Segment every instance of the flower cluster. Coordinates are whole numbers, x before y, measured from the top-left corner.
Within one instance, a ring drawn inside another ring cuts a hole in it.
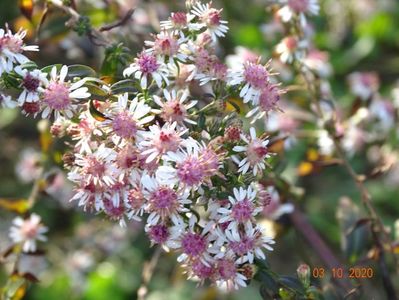
[[[253,126],[247,133],[236,112],[226,109],[226,103],[238,95],[248,110],[246,117],[253,123],[273,110],[277,112],[280,95],[285,92],[279,87],[270,66],[270,61],[265,64],[258,58],[246,61],[238,68],[229,69],[216,54],[217,40],[224,36],[228,29],[226,21],[222,20],[222,10],[196,1],[185,12],[172,13],[169,19],[161,23],[161,30],[123,71],[124,82],[110,85],[98,79],[74,75],[67,66],[53,66],[41,70],[25,64],[20,52],[31,48],[21,46],[13,52],[4,46],[6,37],[21,38],[24,32],[14,35],[9,31],[2,34],[0,54],[5,56],[1,71],[18,79],[20,93],[16,103],[24,113],[47,118],[54,115],[55,120],[50,130],[54,136],[66,138],[73,142],[73,149],[64,155],[64,164],[68,171],[68,177],[75,185],[73,200],[85,210],[103,214],[123,225],[129,220],[146,221],[145,230],[152,244],[158,244],[166,250],[174,249],[189,276],[202,282],[209,281],[229,289],[244,286],[254,275],[252,265],[255,259],[265,259],[264,250],[272,250],[273,240],[265,235],[256,218],[269,203],[263,199],[264,190],[258,182],[267,172],[268,162],[273,154],[268,147],[269,140],[265,134],[258,135]],[[194,97],[190,87],[195,84],[204,92]],[[89,87],[96,91],[101,90],[102,100],[89,93]],[[2,104],[13,102],[9,96],[3,95]],[[128,90],[119,89],[128,83]]]

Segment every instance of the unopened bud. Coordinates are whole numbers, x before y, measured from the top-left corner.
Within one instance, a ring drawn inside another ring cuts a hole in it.
[[[306,264],[302,264],[298,267],[297,271],[297,275],[299,279],[306,288],[309,287],[310,283],[310,267]]]

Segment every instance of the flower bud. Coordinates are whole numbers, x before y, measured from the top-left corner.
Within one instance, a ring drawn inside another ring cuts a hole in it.
[[[310,269],[309,265],[305,264],[301,264],[298,268],[297,271],[297,275],[299,279],[306,288],[309,287],[310,283]]]

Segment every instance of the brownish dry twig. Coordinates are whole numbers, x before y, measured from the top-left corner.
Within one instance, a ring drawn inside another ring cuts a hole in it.
[[[162,247],[157,247],[152,256],[150,260],[145,262],[143,267],[142,276],[142,283],[140,287],[137,292],[137,296],[138,300],[145,300],[148,293],[148,285],[153,275],[156,266],[160,257],[162,251]]]

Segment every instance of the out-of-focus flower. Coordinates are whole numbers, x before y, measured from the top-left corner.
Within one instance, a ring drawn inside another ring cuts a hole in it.
[[[42,224],[41,223],[41,217],[33,213],[29,218],[25,219],[18,217],[13,220],[13,224],[10,231],[9,235],[12,241],[17,244],[21,243],[24,252],[35,252],[37,248],[35,243],[38,241],[46,241],[47,239],[44,235],[49,229]]]
[[[278,194],[277,190],[273,187],[268,187],[267,190],[266,190],[269,196],[268,199],[269,199],[268,204],[264,206],[263,212],[262,212],[264,216],[272,220],[276,220],[280,218],[282,215],[292,213],[294,210],[294,206],[290,203],[281,203],[279,194]]]
[[[22,182],[27,183],[31,182],[39,178],[42,171],[41,161],[41,157],[40,153],[31,148],[27,148],[22,151],[20,158],[16,166],[15,172],[18,177]]]
[[[0,93],[0,106],[3,108],[15,108],[17,106],[17,102],[12,100],[12,97],[8,95],[6,95],[2,93]]]
[[[17,33],[13,34],[7,26],[5,30],[0,28],[0,75],[4,73],[4,72],[9,73],[13,70],[14,65],[19,64],[23,64],[29,61],[29,60],[25,55],[21,54],[26,51],[38,51],[38,46],[29,46],[25,45],[23,40],[26,35],[27,31],[20,29]]]
[[[332,72],[332,67],[329,62],[329,57],[327,52],[320,51],[315,49],[312,49],[303,60],[304,65],[310,69],[316,72],[320,76],[325,78],[326,77],[330,76]]]
[[[300,60],[304,59],[305,55],[305,50],[308,46],[308,42],[305,40],[299,40],[297,37],[293,36],[287,36],[277,45],[275,49],[276,53],[280,56],[280,60],[284,63],[291,63],[295,60]]]
[[[233,50],[235,50],[235,54],[228,55],[226,58],[226,63],[229,68],[236,70],[241,68],[243,64],[247,62],[255,63],[259,60],[259,55],[249,49],[242,46],[238,46]]]
[[[365,101],[371,98],[378,90],[380,85],[378,75],[374,72],[356,72],[348,75],[348,80],[351,90],[354,95],[359,97],[361,100]]]
[[[280,0],[280,2],[283,6],[277,13],[283,22],[290,22],[296,14],[299,16],[302,26],[306,26],[306,15],[318,15],[320,8],[318,0]]]

